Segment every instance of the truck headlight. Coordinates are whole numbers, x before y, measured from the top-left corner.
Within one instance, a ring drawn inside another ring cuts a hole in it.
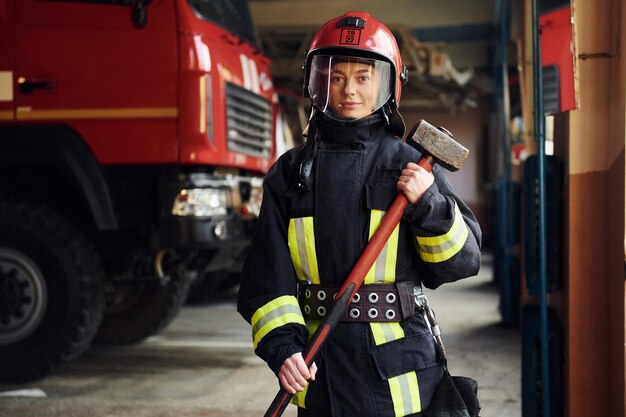
[[[205,217],[222,216],[228,214],[228,209],[231,205],[230,198],[230,192],[228,189],[210,188],[198,188],[196,189],[184,189],[180,190],[174,201],[172,209],[172,214],[176,216],[188,216]]]

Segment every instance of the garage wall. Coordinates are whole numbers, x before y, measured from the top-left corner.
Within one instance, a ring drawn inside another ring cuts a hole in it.
[[[456,140],[469,149],[470,154],[459,172],[453,173],[448,173],[448,177],[457,193],[471,208],[480,223],[485,239],[490,239],[492,227],[492,213],[491,194],[485,182],[487,175],[487,148],[487,130],[489,114],[485,103],[476,108],[454,114],[438,112],[418,112],[401,109],[408,130],[422,118],[434,126],[443,126],[453,134]]]

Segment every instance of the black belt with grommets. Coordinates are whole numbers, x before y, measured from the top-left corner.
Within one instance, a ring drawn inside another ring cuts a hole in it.
[[[412,317],[415,313],[416,304],[415,300],[417,293],[421,294],[421,286],[418,282],[404,282],[377,284],[364,284],[358,289],[340,321],[355,322],[399,322]],[[330,310],[336,294],[341,287],[337,286],[314,284],[299,282],[298,287],[298,299],[305,321],[314,320],[323,320]]]

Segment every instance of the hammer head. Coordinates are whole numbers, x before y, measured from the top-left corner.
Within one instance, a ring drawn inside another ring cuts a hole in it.
[[[414,125],[407,137],[407,143],[422,153],[431,155],[439,165],[451,171],[455,171],[459,170],[463,162],[469,154],[469,150],[454,140],[449,132],[442,128],[437,128],[423,120],[421,120]]]

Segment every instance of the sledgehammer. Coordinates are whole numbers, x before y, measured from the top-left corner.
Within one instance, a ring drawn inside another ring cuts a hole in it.
[[[320,324],[308,343],[303,353],[304,360],[308,369],[312,364],[317,353],[334,329],[359,288],[362,284],[368,272],[376,260],[389,237],[401,219],[408,202],[404,194],[400,192],[385,215],[381,223],[338,292],[328,314]],[[454,140],[449,132],[442,128],[437,128],[421,119],[411,130],[407,138],[407,143],[422,153],[417,164],[430,172],[433,168],[435,163],[451,171],[457,171],[470,152]],[[277,417],[281,415],[289,402],[292,394],[281,388],[266,412],[264,417]]]

